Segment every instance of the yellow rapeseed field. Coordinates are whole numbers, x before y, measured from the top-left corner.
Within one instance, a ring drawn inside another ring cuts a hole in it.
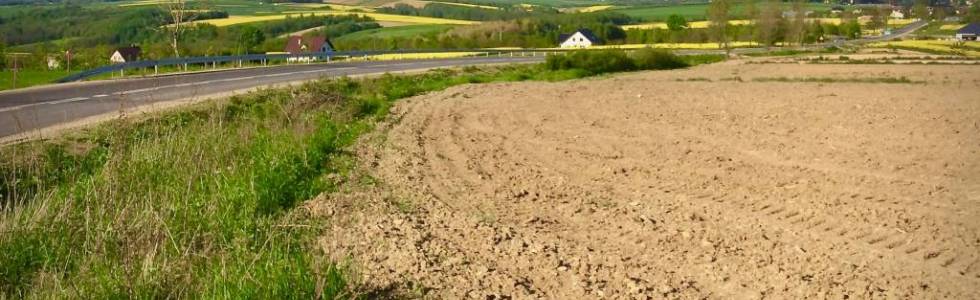
[[[324,3],[327,5],[332,9],[337,10],[344,11],[357,10],[361,10],[367,12],[372,12],[376,9],[369,7],[353,5],[340,4],[330,3]]]
[[[613,7],[615,7],[611,5],[598,5],[594,6],[584,7],[574,9],[578,12],[588,13],[589,12],[594,12],[609,9]]]
[[[680,49],[707,50],[720,49],[719,43],[656,43],[654,44],[631,44],[609,45],[602,45],[592,46],[586,49],[639,49],[647,47],[663,49]],[[736,48],[741,47],[749,47],[756,44],[749,42],[739,42],[734,42],[730,43],[730,47]],[[551,50],[569,50],[564,48],[544,48]],[[493,48],[497,50],[502,48]]]
[[[941,26],[940,25],[940,30],[958,30],[964,27],[966,25],[964,24],[946,24]]]
[[[484,52],[439,52],[437,53],[421,53],[399,54],[389,54],[375,55],[352,57],[351,60],[395,60],[418,59],[455,58],[473,56],[482,54]]]
[[[894,41],[874,43],[868,45],[868,47],[874,47],[878,48],[889,47],[897,47],[913,49],[921,49],[927,51],[936,51],[945,53],[956,54],[972,57],[980,57],[980,51],[975,49],[980,49],[980,41],[971,41],[963,42],[943,40],[903,40],[901,41]],[[962,48],[953,48],[958,43],[963,43],[966,49]]]
[[[485,5],[470,4],[464,3],[449,2],[431,1],[426,1],[429,3],[437,3],[442,4],[453,5],[469,7],[477,8],[488,9],[500,10],[502,8],[498,7]]]
[[[121,7],[142,6],[155,5],[166,3],[168,2],[164,0],[141,0],[139,1],[131,2],[127,2],[119,4],[118,6]]]
[[[636,29],[651,29],[655,28],[662,29],[667,29],[666,23],[662,22],[654,22],[650,23],[629,25],[620,26],[625,30]],[[842,21],[840,18],[811,18],[806,20],[810,22],[818,21],[822,23],[839,25]],[[891,19],[887,22],[891,26],[903,26],[918,21],[915,19]],[[708,27],[709,23],[708,21],[693,21],[688,23],[688,27],[698,29]],[[730,20],[728,24],[737,25],[747,25],[752,23],[752,20]],[[869,21],[861,21],[862,24],[866,24]]]
[[[468,25],[477,24],[480,22],[472,21],[424,17],[374,13],[354,13],[342,11],[291,11],[276,15],[256,16],[251,16],[235,15],[222,19],[213,19],[196,21],[191,23],[205,23],[214,25],[220,27],[248,23],[269,21],[285,19],[289,15],[295,16],[304,15],[328,16],[331,15],[348,15],[353,14],[370,17],[382,22],[394,22],[420,24]]]

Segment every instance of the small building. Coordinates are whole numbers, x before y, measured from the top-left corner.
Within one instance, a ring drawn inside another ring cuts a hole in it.
[[[593,45],[597,45],[601,43],[599,38],[589,29],[580,29],[575,32],[570,34],[560,34],[559,39],[560,48],[585,48]]]
[[[141,48],[133,46],[131,47],[125,47],[117,49],[110,57],[110,62],[114,64],[130,62],[136,61],[139,59],[141,52]]]
[[[893,19],[903,19],[905,18],[905,14],[902,10],[894,9],[889,16]]]
[[[335,48],[331,41],[327,38],[322,36],[306,37],[298,36],[290,36],[287,40],[284,50],[289,54],[296,55],[306,53],[331,53],[335,51]],[[287,59],[290,61],[312,61],[318,58],[314,56],[294,56]]]
[[[980,23],[970,23],[957,31],[955,36],[957,40],[964,41],[977,41],[980,34]]]
[[[48,69],[51,70],[55,70],[60,69],[60,61],[58,57],[56,56],[50,55],[46,57],[47,65]]]

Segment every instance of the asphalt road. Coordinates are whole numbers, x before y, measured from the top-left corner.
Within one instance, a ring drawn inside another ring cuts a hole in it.
[[[265,86],[335,76],[371,74],[443,67],[503,63],[519,63],[541,61],[544,57],[471,57],[467,58],[402,61],[373,61],[279,66],[153,77],[148,78],[98,81],[51,85],[34,88],[0,92],[0,141],[15,135],[29,133],[36,130],[160,102],[201,97]],[[923,20],[893,31],[890,35],[870,37],[858,40],[808,46],[808,48],[819,48],[831,45],[856,44],[888,40],[904,36],[926,25]],[[683,50],[675,52],[682,54],[724,53],[718,50]],[[760,48],[743,48],[732,51],[738,53],[765,52]]]
[[[402,61],[372,61],[280,66],[154,77],[134,79],[97,81],[51,85],[33,88],[0,92],[0,138],[26,133],[53,126],[160,102],[201,97],[265,86],[328,77],[370,74],[456,66],[508,63],[519,63],[539,61],[544,57],[472,57],[468,58]]]

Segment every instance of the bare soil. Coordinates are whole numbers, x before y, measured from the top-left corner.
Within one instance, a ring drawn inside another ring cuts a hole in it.
[[[351,191],[326,195],[310,203],[311,210],[330,219],[332,226],[321,239],[322,248],[336,259],[348,261],[365,290],[377,296],[501,299],[680,298],[979,298],[980,275],[980,68],[964,66],[742,64],[734,62],[674,71],[646,72],[557,83],[527,82],[461,86],[399,102],[389,120],[356,148],[365,173]],[[834,83],[752,82],[752,77],[841,77]],[[850,83],[846,78],[908,76],[918,84]]]

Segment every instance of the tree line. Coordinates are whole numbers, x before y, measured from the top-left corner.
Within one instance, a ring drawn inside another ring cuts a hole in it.
[[[58,27],[31,36],[29,41],[19,34],[24,27],[10,26],[6,23],[0,25],[0,70],[12,67],[8,53],[29,53],[30,55],[18,57],[20,68],[45,69],[49,58],[59,61],[61,66],[65,68],[68,57],[66,51],[70,49],[73,69],[93,68],[107,64],[109,57],[116,48],[133,45],[142,47],[141,59],[156,59],[176,56],[169,40],[168,33],[160,28],[169,23],[165,13],[158,9],[142,9],[129,11],[120,16],[103,15],[97,10],[92,10],[95,16],[108,16],[108,19],[99,21],[87,20],[100,25],[102,29],[84,23],[72,29],[67,27],[62,30]],[[355,15],[317,16],[310,15],[288,16],[281,20],[221,27],[205,23],[197,23],[187,26],[180,35],[177,51],[183,56],[212,56],[283,51],[286,39],[284,35],[312,28],[318,28],[305,34],[310,35],[340,36],[354,32],[382,27],[371,18]],[[70,11],[69,7],[57,8],[55,15],[75,17],[88,11],[83,9],[77,14]],[[15,43],[8,43],[7,36],[16,36]]]

